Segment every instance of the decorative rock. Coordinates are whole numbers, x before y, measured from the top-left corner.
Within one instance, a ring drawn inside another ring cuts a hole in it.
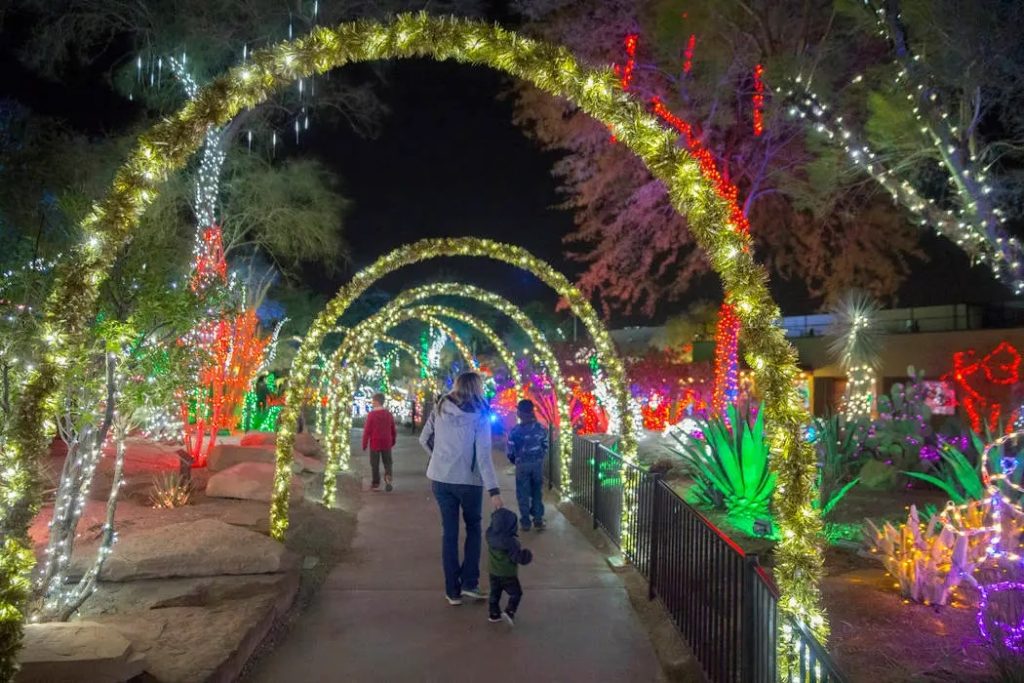
[[[293,452],[294,461],[292,467],[293,472],[309,472],[319,474],[324,472],[325,466],[322,461],[303,455],[297,451]]]
[[[215,472],[222,471],[241,463],[275,463],[275,453],[272,447],[260,447],[238,446],[219,444],[212,449],[208,461],[208,468]]]
[[[18,654],[21,669],[15,677],[16,683],[65,683],[77,682],[118,683],[132,679],[144,671],[145,659],[134,652],[131,642],[112,627],[89,621],[34,624],[26,624],[22,650]]]
[[[209,478],[205,492],[208,497],[233,498],[269,502],[272,497],[275,468],[272,463],[245,462],[235,465],[224,471],[215,473]],[[292,478],[292,495],[303,496],[304,487],[301,479]]]
[[[860,485],[872,490],[888,490],[895,487],[897,478],[897,472],[895,468],[879,460],[873,459],[868,459],[861,468],[859,475],[860,479]]]
[[[146,657],[145,673],[161,683],[229,682],[237,680],[246,662],[266,635],[277,616],[283,613],[295,598],[294,588],[289,592],[276,595],[267,594],[224,602],[210,607],[169,607],[138,613],[98,617],[99,621],[114,628],[131,641],[134,647]]]
[[[242,447],[265,446],[274,446],[276,443],[276,433],[270,432],[250,432],[242,436],[239,443]]]
[[[320,444],[308,431],[296,434],[294,445],[294,449],[303,455],[316,458],[322,458],[323,452]]]
[[[261,534],[214,519],[205,518],[192,522],[178,523],[126,536],[115,545],[103,568],[100,578],[104,581],[125,581],[158,578],[274,573],[286,570],[294,564],[292,556],[280,543]]]
[[[227,601],[268,594],[285,593],[293,590],[291,584],[297,580],[294,572],[284,573],[156,579],[120,582],[99,582],[95,591],[80,608],[79,614],[88,619],[106,615],[135,613],[171,607],[208,607]]]

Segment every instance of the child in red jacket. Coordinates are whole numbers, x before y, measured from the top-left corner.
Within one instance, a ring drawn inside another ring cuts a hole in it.
[[[380,490],[380,462],[383,458],[385,474],[385,490],[389,492],[393,490],[392,477],[392,449],[395,445],[397,436],[396,427],[392,414],[384,406],[386,397],[381,393],[375,393],[372,399],[372,409],[366,417],[362,438],[362,447],[365,452],[369,445],[372,474],[371,490]]]

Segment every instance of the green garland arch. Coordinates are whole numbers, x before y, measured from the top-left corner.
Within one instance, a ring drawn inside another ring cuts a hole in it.
[[[448,318],[461,322],[479,331],[495,349],[501,361],[509,372],[511,378],[519,371],[514,356],[510,349],[489,325],[475,316],[444,305],[429,304],[416,306],[412,310],[435,319]]]
[[[152,202],[169,173],[181,168],[201,145],[208,127],[226,124],[241,111],[264,102],[269,93],[302,78],[350,63],[397,58],[427,57],[487,65],[534,84],[544,91],[567,99],[604,124],[665,183],[674,206],[688,218],[688,226],[735,302],[743,327],[746,356],[764,396],[775,470],[780,474],[775,499],[781,536],[776,552],[775,576],[783,593],[782,612],[805,620],[822,639],[828,633],[818,586],[822,571],[821,522],[812,507],[816,462],[812,447],[801,439],[801,427],[810,420],[792,384],[797,372],[795,352],[774,322],[781,314],[767,290],[767,272],[754,260],[751,239],[729,222],[729,209],[702,175],[697,163],[639,102],[622,92],[612,68],[584,68],[566,48],[534,41],[499,27],[472,20],[405,14],[383,23],[365,20],[312,29],[310,35],[254,52],[250,61],[212,82],[182,108],[146,133],[116,176],[110,194],[83,220],[83,244],[58,278],[40,327],[46,347],[17,407],[0,471],[0,535],[5,539],[0,553],[0,677],[13,672],[29,585],[24,567],[31,562],[26,531],[39,505],[41,490],[32,460],[45,449],[43,419],[56,408],[59,372],[72,361],[94,313],[99,289],[120,248],[133,233],[145,208]],[[293,389],[282,444],[291,447],[298,395]],[[307,349],[299,358],[297,370],[305,376],[316,355]],[[272,531],[277,538],[285,531],[280,521]],[[624,452],[631,458],[635,445],[626,443]]]
[[[502,297],[477,287],[458,283],[435,283],[406,289],[376,313],[353,327],[325,365],[325,372],[335,378],[330,390],[328,430],[324,437],[327,454],[327,463],[324,474],[323,503],[329,506],[335,503],[337,473],[347,465],[349,447],[347,438],[351,425],[351,414],[337,404],[341,396],[350,395],[354,387],[352,372],[345,372],[351,365],[335,371],[345,358],[352,358],[353,348],[363,347],[386,334],[392,327],[411,317],[409,312],[424,306],[412,306],[420,300],[440,296],[457,296],[485,303],[506,314],[524,330],[538,355],[548,368],[551,377],[560,419],[565,424],[571,424],[567,401],[569,393],[560,372],[556,357],[541,332],[521,310]],[[572,440],[571,429],[561,429],[560,434],[560,449],[562,470],[566,487],[568,482]],[[433,312],[453,313],[459,316],[470,317],[447,307],[427,306]]]

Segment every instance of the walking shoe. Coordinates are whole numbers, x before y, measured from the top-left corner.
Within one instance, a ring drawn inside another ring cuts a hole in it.
[[[491,623],[500,623],[503,619],[504,618],[500,615],[495,615],[491,614],[493,615],[489,615],[488,620]]]
[[[506,610],[502,612],[501,616],[510,626],[514,626],[515,622],[514,613],[511,613]]]
[[[375,492],[380,490],[380,485],[378,484],[371,484],[370,489],[370,491],[375,491]]]
[[[445,597],[448,602],[450,606],[458,606],[463,604],[461,598],[454,598],[446,594]]]
[[[532,525],[528,522],[522,522],[520,526],[520,529],[525,532],[530,530]]]
[[[482,599],[485,597],[484,593],[479,590],[479,588],[470,588],[472,589],[463,588],[461,592],[463,597],[467,597],[478,600]]]
[[[536,519],[533,524],[537,531],[543,531],[546,527],[546,522],[542,519]]]
[[[391,481],[390,479],[386,481],[385,488],[385,492],[389,492],[393,491],[393,486]]]

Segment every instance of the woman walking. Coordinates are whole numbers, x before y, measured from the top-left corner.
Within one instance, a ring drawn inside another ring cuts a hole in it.
[[[489,409],[483,395],[483,383],[479,374],[468,372],[457,377],[452,391],[437,402],[424,427],[419,441],[431,456],[427,472],[442,517],[442,561],[445,578],[445,596],[450,605],[461,605],[463,596],[481,600],[484,596],[479,587],[481,544],[481,516],[483,489],[487,488],[494,509],[503,505],[492,460]],[[465,524],[466,534],[462,562],[459,561],[459,517],[460,509]]]

